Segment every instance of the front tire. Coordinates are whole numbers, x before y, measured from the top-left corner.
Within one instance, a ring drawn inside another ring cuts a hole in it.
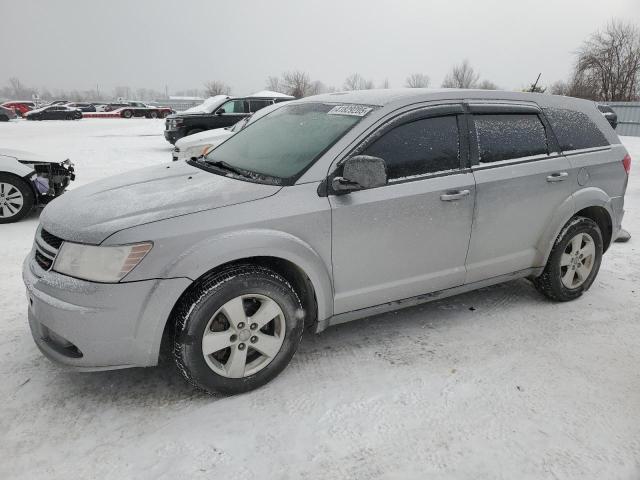
[[[3,122],[8,122],[9,120],[8,116],[4,115],[0,115],[0,121]]]
[[[548,261],[542,274],[533,280],[535,288],[553,301],[569,301],[580,297],[592,284],[599,270],[603,253],[603,240],[602,233],[595,221],[585,217],[574,217],[567,223],[558,236],[550,254]]]
[[[35,196],[33,191],[29,185],[22,179],[13,175],[0,173],[0,224],[16,222],[25,217],[33,208],[35,204]]]
[[[187,295],[178,308],[174,317],[176,332],[174,340],[174,358],[178,369],[191,384],[210,393],[237,394],[258,388],[276,377],[287,365],[296,351],[300,341],[304,325],[301,303],[295,291],[283,277],[270,269],[254,265],[240,265],[231,267],[209,277]]]
[[[122,116],[125,118],[131,118],[133,116],[133,112],[129,110],[124,110],[126,111],[122,112]]]

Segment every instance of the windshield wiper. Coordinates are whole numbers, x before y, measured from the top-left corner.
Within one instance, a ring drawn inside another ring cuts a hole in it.
[[[249,172],[235,167],[224,161],[216,161],[208,160],[205,158],[201,158],[206,164],[211,165],[218,168],[222,170],[228,171],[240,176],[245,177],[249,177],[251,176]]]

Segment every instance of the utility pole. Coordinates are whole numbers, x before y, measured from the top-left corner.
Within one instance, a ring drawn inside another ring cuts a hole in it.
[[[540,72],[535,82],[531,86],[530,92],[535,93],[536,91],[537,85],[541,76],[541,74]]]

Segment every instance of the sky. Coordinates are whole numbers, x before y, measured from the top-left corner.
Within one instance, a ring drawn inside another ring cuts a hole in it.
[[[267,76],[276,76],[285,71],[304,70],[314,79],[341,89],[347,76],[356,71],[379,86],[387,78],[391,87],[402,87],[409,73],[424,73],[431,78],[431,87],[439,87],[446,73],[454,65],[467,58],[484,80],[488,79],[506,89],[519,89],[533,82],[541,71],[543,85],[569,77],[576,50],[587,36],[615,18],[640,25],[640,0],[392,0],[276,0],[265,1],[170,0],[0,0],[0,86],[7,85],[9,77],[18,77],[25,86],[86,90],[98,87],[105,93],[119,85],[173,92],[190,88],[203,88],[204,81],[220,80],[231,86],[233,94],[244,95],[265,88]]]

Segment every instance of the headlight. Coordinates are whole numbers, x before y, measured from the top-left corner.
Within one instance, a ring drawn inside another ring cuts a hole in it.
[[[68,242],[64,242],[61,247],[56,257],[53,270],[59,273],[86,280],[107,283],[114,283],[118,282],[137,266],[154,245],[150,242],[119,246],[100,246],[86,245]]]
[[[192,146],[187,148],[180,151],[182,157],[191,158],[195,157],[199,157],[207,154],[212,147],[212,145],[208,144],[206,145],[202,145]]]

